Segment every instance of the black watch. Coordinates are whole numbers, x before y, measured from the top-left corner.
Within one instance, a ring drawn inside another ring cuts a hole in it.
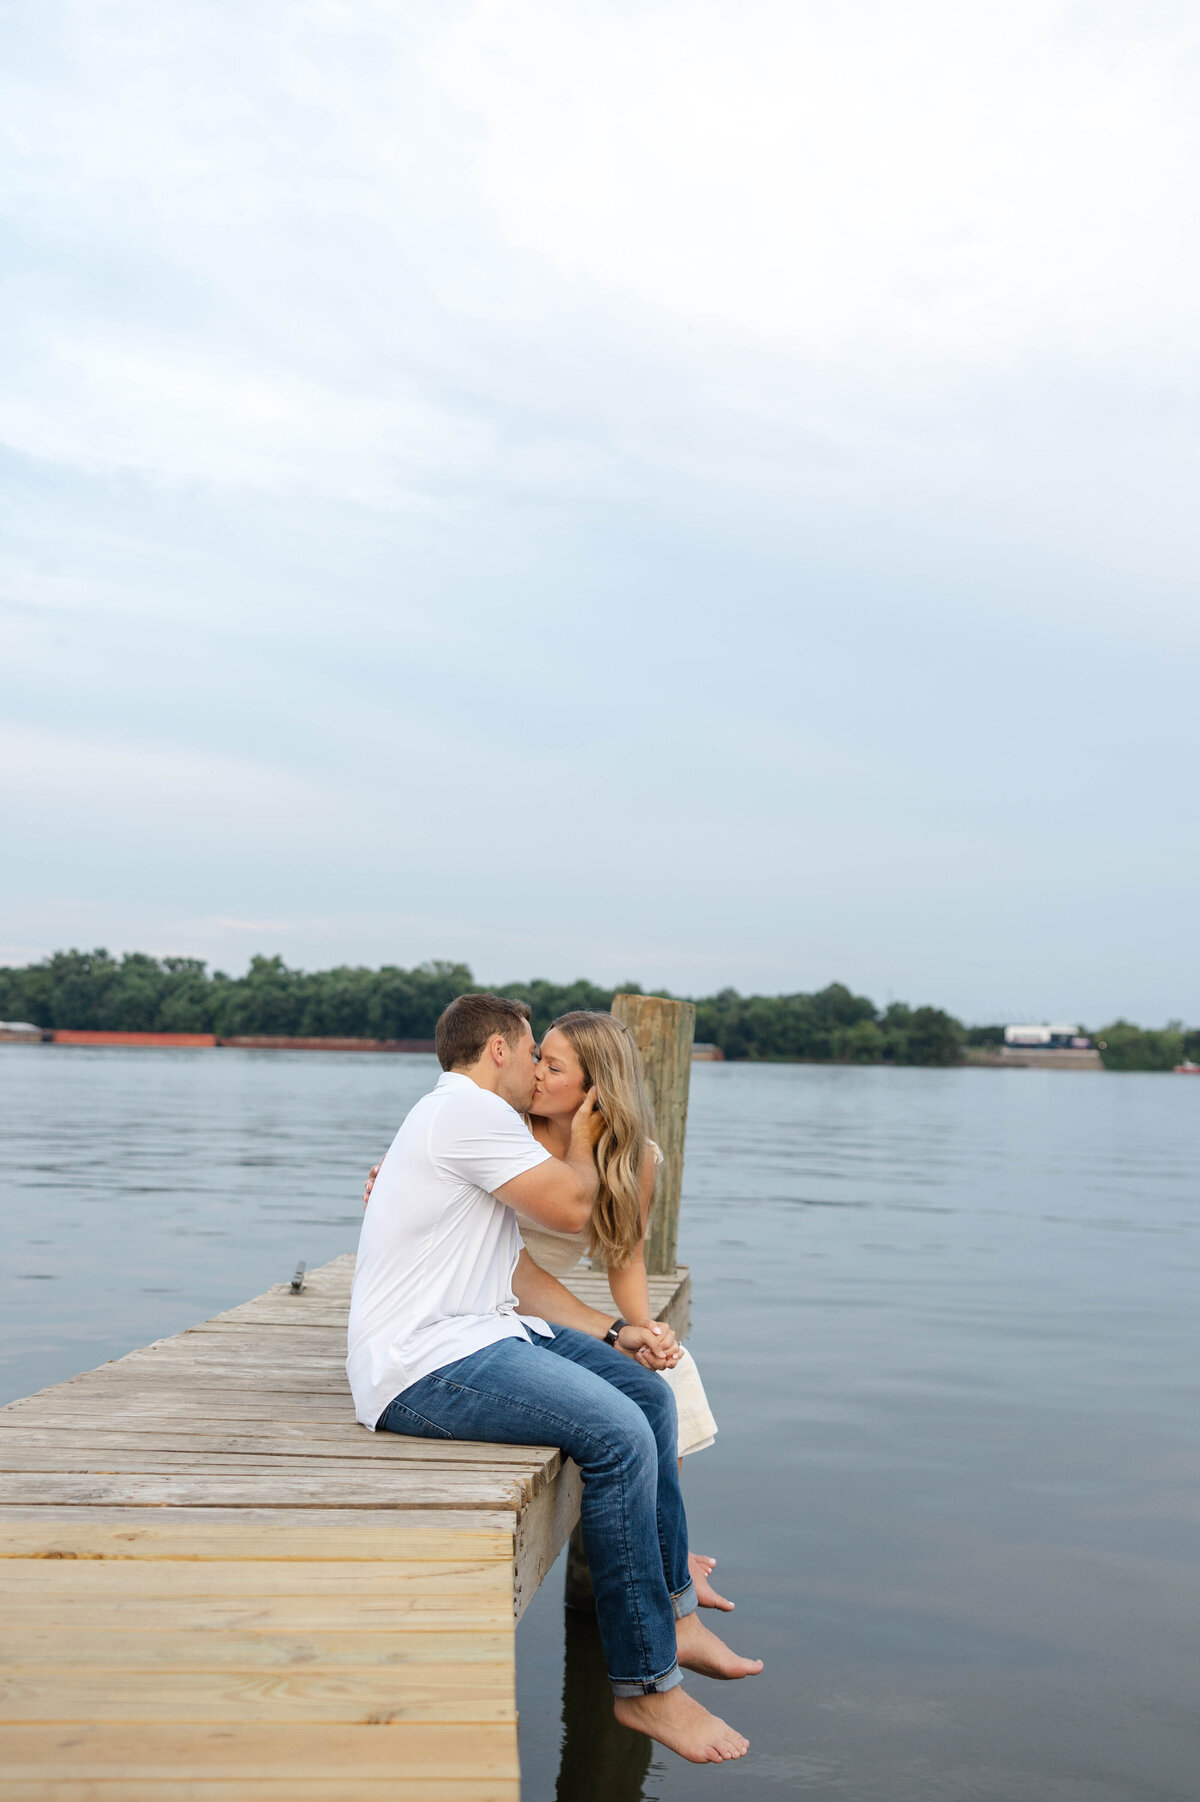
[[[621,1330],[628,1323],[619,1316],[610,1326],[603,1337],[603,1342],[615,1347]]]

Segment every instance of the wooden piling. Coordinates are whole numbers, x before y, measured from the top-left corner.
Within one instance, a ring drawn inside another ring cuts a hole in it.
[[[632,1030],[641,1051],[656,1119],[656,1140],[665,1156],[659,1174],[655,1206],[646,1243],[646,1269],[651,1274],[673,1274],[675,1266],[695,1014],[694,1004],[650,995],[617,994],[612,1002],[612,1015]]]

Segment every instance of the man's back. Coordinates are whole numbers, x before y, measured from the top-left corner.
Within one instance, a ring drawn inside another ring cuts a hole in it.
[[[507,1336],[526,1337],[510,1282],[521,1244],[513,1210],[495,1198],[495,1190],[548,1158],[511,1106],[464,1075],[448,1071],[406,1117],[381,1166],[363,1223],[351,1302],[347,1369],[360,1422],[372,1428],[395,1396],[433,1370]]]

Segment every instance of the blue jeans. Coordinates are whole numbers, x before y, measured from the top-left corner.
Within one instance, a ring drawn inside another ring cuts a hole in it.
[[[445,1366],[408,1387],[384,1410],[377,1427],[402,1435],[523,1445],[554,1444],[579,1465],[583,1483],[581,1522],[610,1682],[618,1697],[665,1691],[682,1680],[676,1659],[675,1620],[695,1610],[697,1597],[688,1570],[687,1530],[677,1471],[677,1428],[674,1398],[667,1383],[619,1352],[577,1330],[555,1326],[554,1337],[507,1338]]]

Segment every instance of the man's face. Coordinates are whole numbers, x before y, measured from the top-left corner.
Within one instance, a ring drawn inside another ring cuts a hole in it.
[[[508,1055],[503,1066],[497,1091],[518,1113],[527,1113],[534,1094],[537,1066],[536,1046],[530,1026],[526,1020],[522,1037],[511,1047],[505,1042]]]

